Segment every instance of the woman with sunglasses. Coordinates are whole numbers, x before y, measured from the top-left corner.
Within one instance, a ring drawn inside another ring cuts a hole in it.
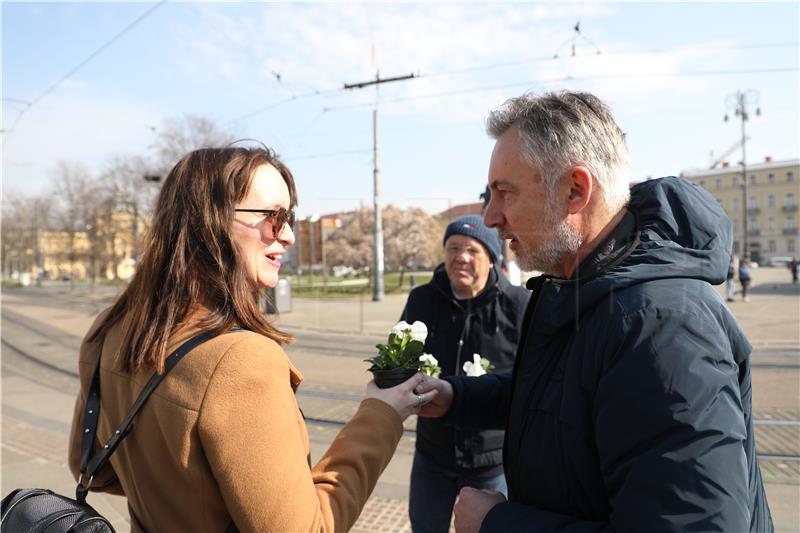
[[[271,150],[264,148],[229,147],[194,151],[178,162],[164,182],[136,274],[116,302],[98,317],[80,346],[80,386],[70,438],[70,468],[78,479],[83,413],[92,373],[100,360],[101,405],[96,448],[106,442],[149,378],[164,369],[165,357],[198,332],[209,331],[214,337],[190,351],[170,372],[135,419],[133,430],[111,457],[110,463],[91,483],[90,489],[127,496],[133,531],[346,531],[353,525],[402,435],[402,421],[434,397],[432,392],[421,397],[412,391],[422,378],[419,374],[393,389],[380,390],[370,382],[365,399],[316,466],[311,466],[307,431],[294,394],[302,379],[280,347],[292,338],[269,323],[258,307],[259,290],[277,285],[282,256],[294,240],[291,224],[297,199],[292,174]]]

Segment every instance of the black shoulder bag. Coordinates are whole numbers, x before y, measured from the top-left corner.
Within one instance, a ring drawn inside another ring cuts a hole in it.
[[[151,376],[127,415],[101,450],[95,454],[94,449],[100,406],[100,361],[99,357],[88,393],[83,420],[83,436],[81,446],[80,476],[76,490],[76,499],[56,494],[49,489],[16,489],[4,497],[1,504],[0,533],[90,533],[116,533],[111,524],[86,502],[86,497],[96,474],[106,466],[110,457],[132,428],[133,420],[169,371],[191,350],[211,338],[211,333],[203,332],[193,337],[184,343],[166,359],[164,373]]]

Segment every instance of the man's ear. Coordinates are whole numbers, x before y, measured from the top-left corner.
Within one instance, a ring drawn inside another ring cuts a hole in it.
[[[582,166],[575,166],[570,169],[567,181],[570,188],[567,203],[567,210],[568,214],[577,214],[587,207],[594,192],[592,175],[588,169]]]

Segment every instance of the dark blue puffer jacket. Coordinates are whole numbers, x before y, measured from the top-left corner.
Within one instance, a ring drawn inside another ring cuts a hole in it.
[[[509,486],[509,501],[493,507],[482,524],[481,532],[538,531],[773,531],[755,450],[751,401],[750,345],[738,324],[712,286],[725,280],[731,251],[731,224],[711,195],[681,178],[663,178],[634,186],[627,216],[569,280],[543,276],[528,281],[532,292],[513,375],[490,375],[475,379],[447,378],[454,385],[455,401],[447,417],[456,423],[483,425],[505,419],[504,463]]]

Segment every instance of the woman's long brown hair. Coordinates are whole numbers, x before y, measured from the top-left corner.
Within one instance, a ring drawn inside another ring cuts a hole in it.
[[[196,326],[217,335],[237,325],[264,335],[281,344],[291,342],[292,337],[271,325],[259,308],[258,294],[254,293],[230,237],[235,205],[248,194],[254,172],[261,165],[271,165],[281,174],[289,190],[291,209],[296,206],[296,191],[292,174],[269,148],[226,147],[201,149],[190,153],[181,159],[170,172],[162,187],[151,224],[144,241],[143,253],[134,277],[87,341],[100,340],[113,325],[122,322],[122,333],[119,360],[124,371],[131,372],[139,368],[152,368],[162,373],[170,335],[200,305],[210,309],[210,314],[203,314]]]

